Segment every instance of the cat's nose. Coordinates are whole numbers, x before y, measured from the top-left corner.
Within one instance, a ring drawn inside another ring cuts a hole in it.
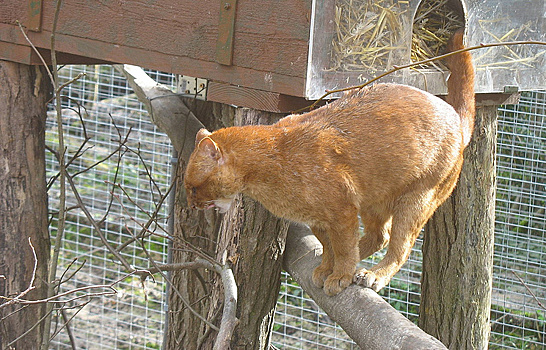
[[[188,206],[192,209],[196,209],[196,205],[194,201],[193,201],[188,198]]]

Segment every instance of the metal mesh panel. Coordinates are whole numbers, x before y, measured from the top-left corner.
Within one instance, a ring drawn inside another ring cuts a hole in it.
[[[546,92],[523,93],[519,106],[506,106],[499,109],[497,176],[496,229],[492,312],[492,331],[491,348],[544,349],[546,342],[545,308],[539,304],[546,305],[546,250],[545,246],[546,234],[546,215]]]
[[[499,108],[498,163],[498,177],[491,349],[544,349],[546,333],[543,308],[538,303],[546,304],[545,247],[546,155],[545,92],[523,93],[520,105]],[[167,137],[156,129],[122,77],[111,66],[69,66],[60,71],[66,80],[83,71],[88,75],[65,89],[63,121],[67,140],[69,158],[78,148],[84,138],[77,110],[81,111],[90,140],[82,157],[69,168],[71,175],[88,167],[113,152],[119,145],[119,133],[124,137],[131,129],[129,147],[141,155],[127,151],[120,160],[116,153],[107,161],[96,166],[91,171],[75,176],[79,191],[94,217],[100,220],[110,205],[109,217],[101,225],[111,244],[120,244],[131,239],[130,230],[138,232],[139,227],[133,220],[147,220],[143,211],[153,211],[161,193],[168,187],[170,168],[170,145]],[[147,282],[144,289],[137,278],[128,278],[118,285],[118,294],[95,299],[81,310],[71,322],[71,332],[79,349],[158,349],[163,336],[165,302],[163,281]],[[273,334],[273,347],[281,349],[358,349],[348,337],[287,275],[283,275]],[[73,209],[68,214],[66,238],[62,249],[58,277],[75,258],[79,258],[70,271],[85,262],[82,268],[63,288],[67,290],[75,287],[112,282],[123,276],[122,269],[107,252],[80,209]],[[382,296],[407,317],[416,322],[420,301],[421,243],[419,239],[410,258],[388,287],[381,292]],[[143,241],[157,262],[166,262],[166,241],[160,237],[152,236]],[[122,252],[132,265],[148,268],[148,260],[137,243],[132,243]],[[54,117],[49,116],[46,134],[48,146],[54,148],[57,138]],[[54,340],[55,349],[69,348],[67,331],[63,330]],[[111,198],[112,182],[123,184],[131,199],[116,190],[119,200]],[[57,174],[58,168],[52,154],[48,153],[47,171],[49,177]],[[153,78],[169,85],[174,86],[173,76],[153,72]],[[55,208],[58,201],[58,184],[50,189],[50,208]],[[383,256],[383,250],[364,262],[363,266],[370,266]],[[147,177],[146,166],[153,175],[155,184]],[[69,207],[77,204],[73,197],[69,197]],[[164,219],[167,215],[165,207],[159,213]],[[53,219],[52,236],[56,233],[56,223]],[[69,318],[78,308],[66,311]],[[63,321],[60,316],[56,320],[59,328]],[[163,233],[158,227],[151,227],[159,234]]]
[[[122,77],[110,66],[67,66],[60,71],[64,83],[79,73],[86,73],[84,77],[68,86],[63,92],[63,123],[68,160],[86,139],[82,124],[89,140],[83,147],[84,154],[69,166],[68,171],[73,177],[83,202],[97,221],[104,220],[100,225],[108,240],[114,246],[127,242],[141,229],[136,221],[144,223],[149,219],[146,213],[153,212],[161,195],[169,187],[171,142],[149,122],[149,118]],[[78,307],[84,300],[71,303],[76,308],[65,311],[68,317],[79,311],[78,315],[71,321],[70,326],[74,341],[79,349],[159,349],[163,336],[162,327],[164,320],[164,282],[159,278],[156,283],[147,281],[143,287],[138,278],[130,277],[116,285],[117,294],[94,299],[80,311]],[[77,258],[66,276],[82,265],[81,270],[62,286],[61,291],[87,286],[112,283],[124,275],[123,267],[116,263],[83,213],[73,195],[68,195],[67,206],[74,208],[68,212],[65,237],[60,256],[58,276]],[[134,267],[149,268],[149,261],[139,244],[133,242],[120,252]],[[167,253],[165,239],[152,235],[143,240],[144,245],[150,250],[155,261],[165,262]],[[58,136],[55,117],[52,112],[47,121],[47,146],[56,149]],[[58,165],[51,153],[47,153],[47,174],[50,178],[58,173]],[[68,345],[68,333],[63,330],[54,342],[56,349],[72,348]],[[58,180],[49,191],[50,208],[58,208]],[[54,328],[64,323],[60,314],[56,314]],[[55,216],[51,228],[52,237],[56,235],[57,220]],[[165,207],[159,214],[164,224],[167,213]],[[121,142],[128,136],[129,142],[117,152]],[[77,174],[105,158],[109,158],[87,171]],[[158,234],[165,234],[153,225],[150,229]],[[161,78],[165,82],[172,82],[171,75]],[[114,184],[120,184],[126,192],[125,194]],[[152,173],[155,183],[146,175]]]

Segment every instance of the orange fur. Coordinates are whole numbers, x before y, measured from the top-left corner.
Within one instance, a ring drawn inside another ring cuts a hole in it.
[[[259,201],[275,215],[308,225],[324,246],[322,263],[313,271],[313,281],[329,295],[337,294],[354,280],[363,285],[378,290],[385,286],[406,260],[414,243],[422,228],[434,211],[452,193],[461,169],[464,149],[472,132],[473,118],[473,71],[470,54],[466,52],[450,58],[451,73],[448,100],[454,104],[455,109],[440,99],[416,88],[394,84],[379,84],[349,93],[335,102],[305,114],[287,116],[274,125],[234,127],[219,130],[212,133],[202,129],[196,137],[196,148],[189,161],[185,177],[185,185],[190,206],[196,208],[223,207],[236,193],[243,193]],[[357,262],[389,244],[383,260],[369,270],[356,271]],[[462,47],[462,34],[456,34],[451,48]],[[365,235],[358,239],[359,214],[365,229]]]

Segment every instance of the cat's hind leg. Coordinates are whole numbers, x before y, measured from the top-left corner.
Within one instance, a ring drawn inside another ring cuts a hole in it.
[[[391,218],[386,215],[380,215],[372,213],[368,210],[362,210],[360,214],[362,222],[364,225],[364,236],[360,238],[359,243],[360,260],[364,260],[376,252],[384,248],[389,243],[391,224]]]
[[[359,270],[355,275],[355,283],[371,288],[377,292],[388,284],[393,276],[398,272],[409,256],[412,248],[424,225],[436,208],[438,203],[435,189],[418,193],[414,192],[406,194],[397,200],[393,213],[391,233],[388,249],[384,258],[369,270],[363,269]]]

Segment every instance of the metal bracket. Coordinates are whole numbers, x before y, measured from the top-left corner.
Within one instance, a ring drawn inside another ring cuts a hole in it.
[[[506,94],[514,94],[519,92],[519,87],[514,85],[506,85],[508,86],[504,86],[503,92]]]
[[[237,0],[222,0],[221,3],[218,30],[218,35],[216,49],[216,62],[225,65],[232,65],[233,57],[233,50],[234,28],[236,13]]]
[[[206,100],[207,90],[208,86],[208,82],[206,79],[191,77],[189,76],[179,75],[177,90],[180,93],[185,96],[202,100]]]
[[[25,23],[28,30],[38,32],[42,31],[41,30],[42,8],[42,0],[29,0],[28,15],[28,19],[26,23]]]

